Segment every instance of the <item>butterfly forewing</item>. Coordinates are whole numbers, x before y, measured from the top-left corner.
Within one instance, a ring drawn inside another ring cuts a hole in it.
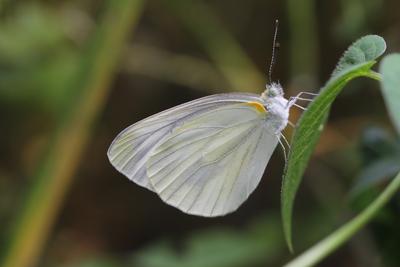
[[[167,138],[175,128],[194,117],[211,110],[227,105],[244,102],[253,101],[257,101],[258,96],[253,94],[243,94],[233,93],[231,94],[224,94],[214,95],[198,99],[167,110],[154,115],[136,123],[123,130],[113,141],[107,153],[110,161],[115,168],[136,183],[153,191],[154,190],[147,176],[145,164],[149,158],[152,151],[158,146],[163,143],[163,139]]]
[[[277,136],[269,131],[265,119],[268,114],[252,105],[244,103],[232,103],[194,115],[172,130],[168,137],[164,138],[150,154],[146,164],[148,176],[153,189],[165,202],[187,213],[204,216],[219,216],[236,210],[248,197],[258,184],[270,157],[278,142]]]

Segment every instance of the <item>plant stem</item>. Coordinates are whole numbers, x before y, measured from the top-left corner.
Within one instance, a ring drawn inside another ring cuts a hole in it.
[[[379,73],[371,70],[369,71],[365,74],[365,76],[375,80],[380,81],[382,80],[382,74]]]
[[[50,140],[48,149],[37,171],[34,175],[32,188],[27,194],[26,202],[10,237],[10,241],[0,262],[1,267],[25,267],[37,265],[43,248],[61,205],[71,183],[82,153],[89,138],[90,129],[97,115],[101,111],[107,97],[109,86],[119,58],[119,54],[126,38],[141,13],[143,0],[125,0],[115,1],[109,0],[101,23],[96,30],[87,50],[82,52],[82,61],[75,80],[70,83],[72,96],[70,105],[66,107],[59,124]]]
[[[225,28],[212,8],[202,0],[194,0],[190,1],[182,0],[164,0],[163,3],[181,20],[183,25],[192,33],[203,46],[205,50],[210,56],[222,73],[231,84],[233,90],[240,91],[245,91],[254,90],[254,92],[261,92],[265,85],[266,78],[260,73],[255,65],[229,31]]]
[[[215,93],[228,92],[230,87],[228,81],[222,77],[215,65],[211,62],[204,59],[188,55],[180,54],[168,51],[161,48],[136,43],[126,47],[124,54],[123,62],[120,70],[130,75],[135,74],[143,75],[151,78],[174,83],[179,85],[208,93]]]
[[[314,88],[318,67],[318,37],[316,13],[317,14],[315,7],[317,1],[311,0],[298,1],[296,0],[287,0],[287,9],[290,34],[290,74],[293,79],[301,83],[296,85],[296,87],[305,87]]]
[[[312,266],[318,263],[325,257],[334,251],[353,236],[355,234],[367,223],[371,220],[374,216],[393,196],[400,188],[400,172],[376,199],[363,211],[349,222],[315,245],[295,259],[284,266],[287,267],[303,267]]]

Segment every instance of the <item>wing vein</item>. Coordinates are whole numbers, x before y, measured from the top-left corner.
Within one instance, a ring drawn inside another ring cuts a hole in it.
[[[226,199],[228,200],[230,196],[232,193],[234,186],[238,179],[238,178],[240,175],[241,170],[243,166],[244,158],[248,155],[249,151],[249,147],[248,149],[247,147],[245,155],[241,162],[240,166],[238,170],[238,175],[236,175],[234,183],[232,183],[232,186],[230,191]],[[257,127],[254,127],[249,135],[247,136],[245,140],[240,143],[238,147],[242,146],[254,132]],[[211,214],[213,214],[216,206],[220,198],[221,194],[221,190],[218,197],[213,206]],[[226,201],[225,200],[224,207],[225,208]],[[226,181],[226,177],[225,180],[223,181]],[[238,149],[237,147],[236,149]]]
[[[244,142],[243,140],[246,140],[253,132],[256,127],[253,127],[244,137],[241,141],[230,150],[225,153],[219,158],[205,165],[200,166],[200,168],[205,167],[205,166],[214,164],[218,162],[223,158],[227,157],[228,155],[232,153],[240,147]],[[203,187],[196,196],[195,201],[193,201],[189,209],[187,210],[191,210],[194,204],[198,199],[198,198],[202,193],[203,192],[205,187]],[[211,213],[212,215],[214,208],[214,206]],[[221,194],[221,190],[219,193],[219,195]],[[219,197],[219,196],[217,197],[218,199]]]

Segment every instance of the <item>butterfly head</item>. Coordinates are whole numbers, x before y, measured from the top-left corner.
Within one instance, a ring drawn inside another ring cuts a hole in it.
[[[263,93],[261,97],[266,100],[269,98],[273,98],[279,96],[281,96],[282,97],[284,93],[283,90],[282,86],[278,83],[273,82],[273,83],[268,84],[266,85],[266,89]]]
[[[267,84],[266,89],[261,96],[261,98],[264,102],[264,106],[268,112],[267,120],[269,121],[270,125],[272,125],[276,132],[282,131],[285,127],[288,121],[289,112],[290,106],[288,100],[282,95],[284,94],[282,86],[278,83],[270,83],[272,84]]]

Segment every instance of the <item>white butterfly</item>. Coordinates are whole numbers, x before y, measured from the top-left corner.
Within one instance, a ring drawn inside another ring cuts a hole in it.
[[[245,201],[258,185],[268,162],[282,135],[282,131],[288,123],[289,110],[297,100],[310,100],[299,97],[304,92],[288,100],[284,98],[282,87],[276,83],[271,83],[262,95],[240,93],[218,94],[198,99],[161,112],[129,126],[114,139],[107,153],[110,161],[117,170],[136,183],[158,194],[162,200],[186,213],[209,217],[220,216],[234,211]]]

